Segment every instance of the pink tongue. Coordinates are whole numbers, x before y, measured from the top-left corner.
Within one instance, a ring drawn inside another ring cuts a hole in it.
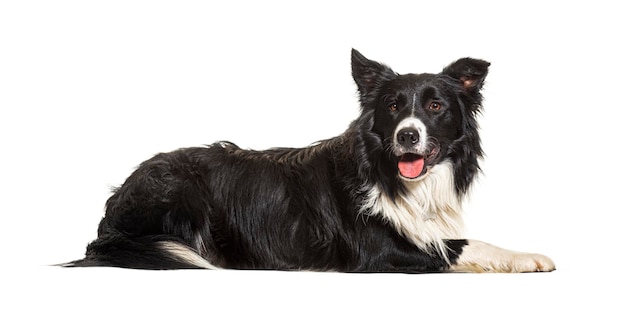
[[[416,178],[422,173],[424,166],[424,159],[423,157],[410,154],[407,154],[402,156],[402,157],[398,164],[398,168],[401,175],[407,178]]]

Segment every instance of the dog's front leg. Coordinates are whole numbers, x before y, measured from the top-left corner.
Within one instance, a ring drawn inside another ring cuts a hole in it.
[[[450,271],[457,272],[546,272],[555,270],[555,265],[551,259],[543,255],[517,252],[504,249],[480,241],[472,240],[468,240],[468,244],[463,247],[461,255],[458,258],[450,267]]]

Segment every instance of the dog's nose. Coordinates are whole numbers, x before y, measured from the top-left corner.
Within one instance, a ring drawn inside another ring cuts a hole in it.
[[[404,147],[410,148],[412,147],[419,142],[419,135],[418,131],[412,128],[408,128],[410,129],[404,129],[399,131],[397,135],[397,139],[398,143]]]

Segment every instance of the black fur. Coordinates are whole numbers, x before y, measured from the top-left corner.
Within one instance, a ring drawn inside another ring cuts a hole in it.
[[[376,185],[393,199],[407,190],[398,174],[398,157],[390,153],[394,128],[407,112],[408,98],[418,98],[419,105],[414,108],[436,141],[437,155],[425,160],[429,168],[446,161],[452,162],[456,195],[465,195],[479,168],[478,160],[482,154],[475,116],[482,106],[480,91],[489,63],[479,60],[462,58],[438,74],[416,74],[398,75],[387,66],[369,60],[353,49],[352,56],[352,71],[360,96],[362,113],[342,135],[305,148],[279,148],[262,151],[244,150],[231,143],[221,142],[205,147],[187,148],[160,154],[142,163],[106,202],[106,213],[99,226],[97,239],[87,246],[86,257],[66,266],[110,266],[153,269],[198,268],[197,264],[183,260],[162,248],[163,243],[177,244],[197,254],[214,266],[233,269],[328,270],[351,272],[444,272],[461,252],[467,240],[446,240],[448,258],[413,244],[379,215],[361,212],[368,194]],[[434,100],[443,106],[443,111],[432,111],[423,107]]]

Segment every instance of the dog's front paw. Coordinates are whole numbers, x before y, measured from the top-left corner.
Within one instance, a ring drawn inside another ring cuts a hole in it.
[[[506,250],[483,242],[473,240],[469,240],[469,244],[463,248],[463,251],[455,263],[451,265],[450,270],[458,272],[507,272],[511,273],[528,272],[547,272],[555,270],[555,263],[549,258],[540,254],[523,253]]]
[[[547,272],[555,270],[555,265],[551,259],[546,256],[540,254],[520,253],[514,253],[510,258],[508,262],[502,262],[503,267],[498,270],[493,270],[496,272]]]

